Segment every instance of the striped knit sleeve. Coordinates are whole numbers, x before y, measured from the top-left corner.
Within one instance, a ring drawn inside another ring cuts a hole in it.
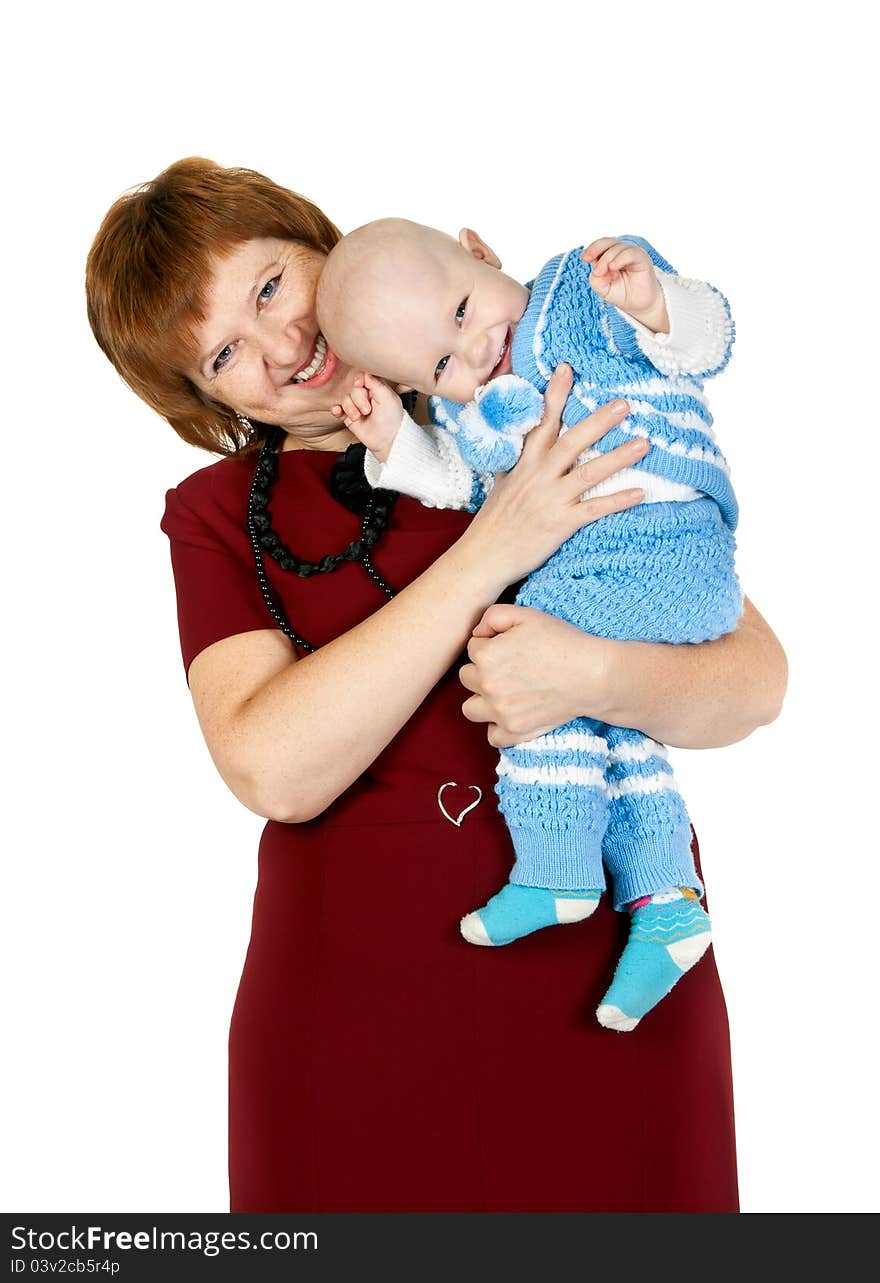
[[[655,273],[663,291],[670,322],[669,334],[656,334],[627,314],[618,311],[618,316],[633,329],[640,351],[661,374],[668,375],[681,374],[704,378],[718,374],[727,365],[735,335],[735,328],[728,301],[717,289],[705,282],[683,278],[655,267]]]

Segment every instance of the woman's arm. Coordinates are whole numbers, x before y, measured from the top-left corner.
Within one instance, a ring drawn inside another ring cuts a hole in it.
[[[489,741],[499,747],[530,739],[579,716],[590,716],[614,725],[633,727],[670,746],[689,748],[721,747],[745,738],[759,726],[773,721],[780,711],[787,683],[787,662],[780,642],[748,599],[736,631],[711,642],[677,645],[613,641],[587,634],[569,624],[529,608],[494,605],[486,611],[467,649],[472,662],[461,669],[462,684],[473,693],[462,706],[469,720],[488,723]]]
[[[415,581],[363,623],[299,662],[283,634],[269,630],[240,634],[206,647],[190,665],[189,681],[202,729],[218,770],[241,802],[263,816],[289,822],[304,821],[320,813],[365,770],[405,723],[460,652],[483,611],[512,582],[543,562],[565,539],[589,521],[639,502],[642,491],[628,491],[581,504],[579,496],[586,488],[644,455],[645,442],[638,440],[573,469],[577,456],[623,417],[626,406],[604,407],[558,438],[560,416],[571,381],[570,371],[560,367],[547,390],[545,421],[531,433],[519,465],[496,485],[491,496],[462,537]]]

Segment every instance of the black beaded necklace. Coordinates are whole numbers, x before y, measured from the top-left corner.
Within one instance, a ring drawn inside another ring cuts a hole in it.
[[[272,428],[259,454],[248,498],[248,531],[254,556],[257,577],[264,601],[273,620],[296,647],[311,653],[316,647],[296,633],[271,588],[264,564],[264,552],[268,553],[283,570],[305,578],[318,574],[331,573],[347,562],[360,562],[369,576],[386,597],[392,598],[397,591],[385,582],[373,565],[370,552],[386,528],[398,494],[387,490],[372,490],[364,477],[363,468],[364,448],[361,444],[352,445],[334,466],[331,476],[331,491],[337,500],[361,516],[360,538],[352,542],[341,552],[324,556],[316,563],[299,558],[286,547],[272,527],[269,506],[271,491],[278,474],[278,454],[285,435],[283,428]]]

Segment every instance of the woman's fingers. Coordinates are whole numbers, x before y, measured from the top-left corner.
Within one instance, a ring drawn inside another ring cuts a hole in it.
[[[628,489],[611,494],[584,501],[578,504],[574,510],[576,520],[574,529],[578,529],[602,517],[630,508],[639,504],[644,501],[644,491],[640,489]]]
[[[555,368],[551,377],[544,395],[544,413],[540,427],[549,422],[553,424],[558,430],[565,405],[573,383],[573,369],[567,364],[563,363]]]
[[[461,711],[466,719],[473,722],[487,722],[489,719],[489,710],[486,700],[480,695],[474,694],[467,699],[462,705]]]
[[[599,408],[560,436],[554,447],[554,452],[557,456],[564,471],[568,471],[583,452],[592,446],[613,427],[617,426],[628,414],[630,408],[625,400],[615,400]]]
[[[543,446],[544,448],[558,437],[562,413],[573,382],[573,373],[571,367],[563,363],[556,367],[549,381],[544,394],[544,411],[541,422],[527,434],[524,444],[524,454],[531,442],[531,453]]]
[[[466,690],[473,692],[478,691],[479,687],[477,676],[477,666],[473,663],[469,663],[462,666],[459,670],[459,680]]]
[[[649,448],[648,442],[640,437],[625,443],[606,453],[601,453],[586,461],[575,465],[570,472],[571,497],[576,498],[594,486],[607,479],[623,469],[632,467],[644,457]]]
[[[521,622],[528,609],[520,606],[504,603],[494,603],[485,610],[483,615],[478,623],[472,631],[472,637],[476,639],[493,637],[514,627]]]

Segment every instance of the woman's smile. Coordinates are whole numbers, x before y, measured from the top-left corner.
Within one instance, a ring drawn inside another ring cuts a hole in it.
[[[323,335],[318,333],[307,362],[288,380],[290,384],[315,388],[322,387],[332,379],[339,365],[339,360],[327,343]]]

